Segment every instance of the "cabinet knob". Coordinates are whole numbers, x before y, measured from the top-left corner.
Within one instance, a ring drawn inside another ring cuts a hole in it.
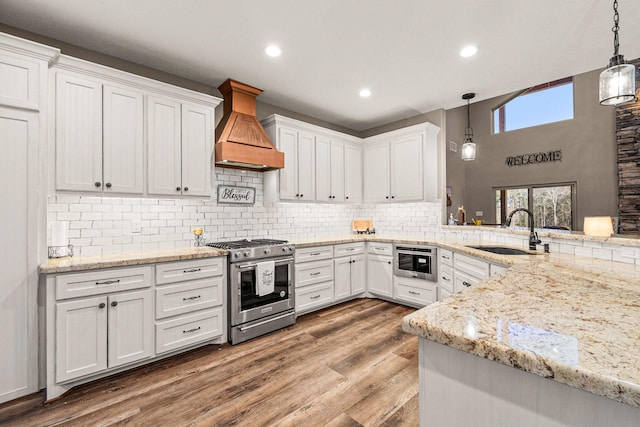
[[[118,304],[118,302],[116,301],[112,301],[111,304],[112,307],[116,307]]]
[[[345,199],[349,199],[349,197],[347,196],[345,196]]]
[[[101,187],[102,183],[100,182],[95,182],[94,185],[96,185],[94,186],[98,188]]]
[[[112,186],[113,185],[109,182],[108,181],[105,185],[106,188],[111,188]]]
[[[391,196],[392,199],[396,198],[394,197],[396,196]]]
[[[392,264],[392,262],[390,261],[388,261],[388,264]]]
[[[386,199],[389,199],[389,196],[385,196]]]
[[[300,194],[300,197],[302,198],[305,196],[302,194]]]
[[[181,189],[182,188],[178,186],[177,188],[176,186],[176,191],[180,191]]]
[[[300,194],[296,194],[295,197],[300,197]]]
[[[98,308],[102,309],[105,308],[106,304],[104,303],[100,303],[98,306]]]
[[[471,287],[471,283],[465,281],[464,280],[462,284],[466,287]]]
[[[184,187],[184,191],[186,192],[190,189],[188,187]]]

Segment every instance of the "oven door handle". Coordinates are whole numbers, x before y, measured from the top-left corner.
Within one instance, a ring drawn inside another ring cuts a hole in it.
[[[240,269],[244,269],[248,268],[257,267],[257,264],[253,263],[255,264],[250,264],[238,265],[237,268]]]
[[[293,261],[295,259],[292,257],[289,257],[285,258],[280,258],[272,259],[275,261],[275,265],[279,265],[286,264]],[[258,263],[252,263],[248,264],[236,265],[237,268],[242,270],[244,269],[257,267]]]
[[[240,331],[242,331],[243,332],[259,326],[261,326],[268,323],[272,321],[278,320],[289,316],[294,313],[289,312],[279,316],[253,324],[249,326],[246,326],[240,327]]]

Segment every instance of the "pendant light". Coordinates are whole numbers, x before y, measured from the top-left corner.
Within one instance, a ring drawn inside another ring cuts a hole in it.
[[[467,93],[462,95],[462,99],[467,101],[467,125],[465,129],[465,140],[462,146],[462,160],[466,161],[475,160],[476,156],[476,145],[473,141],[473,130],[470,125],[470,100],[475,97],[475,93]]]
[[[619,25],[618,1],[614,0],[613,4],[614,14],[614,25],[612,29],[614,36],[614,52],[609,62],[609,67],[600,74],[599,85],[599,101],[601,105],[615,105],[635,100],[635,76],[636,72],[634,64],[628,64],[624,59],[623,55],[619,55],[619,35],[618,37]]]

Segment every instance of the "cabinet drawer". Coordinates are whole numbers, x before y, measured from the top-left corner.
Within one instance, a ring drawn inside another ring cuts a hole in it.
[[[224,285],[222,276],[217,277],[184,282],[178,284],[162,286],[156,288],[156,319],[160,319],[176,315],[188,313],[202,309],[215,307],[223,304],[223,291]]]
[[[381,243],[369,242],[367,245],[367,250],[369,254],[374,254],[386,256],[393,256],[393,248],[392,244],[386,243]]]
[[[327,246],[323,246],[308,248],[296,249],[295,256],[295,261],[298,262],[317,261],[315,260],[329,259],[333,258],[333,246],[329,245]]]
[[[160,285],[173,282],[190,280],[214,276],[221,276],[224,272],[224,265],[227,260],[223,257],[217,257],[193,261],[175,262],[156,265],[156,284]]]
[[[332,302],[334,294],[334,284],[332,280],[331,282],[327,282],[316,285],[296,289],[295,294],[296,301],[295,302],[297,313],[310,310],[317,307],[323,306]]]
[[[348,244],[334,245],[334,257],[340,257],[353,255],[360,254],[364,254],[364,243],[350,243]]]
[[[404,278],[394,277],[396,296],[395,294],[395,299],[412,304],[424,306],[437,301],[437,286],[435,282],[431,282],[418,279]]]
[[[458,292],[476,285],[482,281],[482,280],[475,277],[467,274],[464,272],[456,270],[454,276],[454,291]]]
[[[324,261],[296,264],[295,267],[295,287],[297,288],[319,283],[333,280],[333,260],[322,260]]]
[[[55,280],[56,286],[56,300],[97,295],[107,293],[150,287],[152,284],[152,275],[151,266],[146,267],[141,267],[117,269],[111,269],[81,273],[65,274],[56,276]]]
[[[449,250],[439,248],[438,253],[439,251],[439,256],[440,264],[442,265],[453,266],[453,252]]]
[[[438,283],[441,289],[444,289],[451,293],[455,292],[454,291],[453,271],[451,267],[444,265],[440,265],[440,275]]]
[[[489,277],[489,263],[475,258],[460,254],[456,253],[454,260],[454,265],[456,272],[461,271],[481,280],[485,279]]]
[[[186,346],[218,337],[223,334],[223,311],[221,307],[217,309],[209,310],[167,321],[156,323],[156,353],[158,354],[180,348]]]

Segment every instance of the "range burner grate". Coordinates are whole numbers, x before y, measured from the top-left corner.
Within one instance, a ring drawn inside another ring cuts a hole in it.
[[[214,242],[210,242],[205,245],[216,248],[229,250],[234,249],[238,249],[256,247],[277,245],[281,244],[285,244],[288,242],[284,240],[266,239],[255,239],[251,240],[244,239],[240,240],[232,241]]]

